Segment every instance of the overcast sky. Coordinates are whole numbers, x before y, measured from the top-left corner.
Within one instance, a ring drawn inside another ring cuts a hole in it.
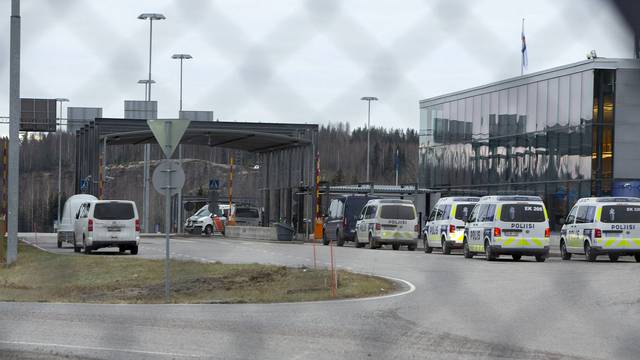
[[[530,72],[582,60],[590,49],[595,49],[601,57],[633,57],[632,35],[613,10],[600,0],[463,1],[407,0],[398,1],[358,0],[265,1],[253,0],[208,1],[204,0],[89,1],[85,0],[22,0],[22,50],[21,97],[67,97],[72,101],[67,105],[103,107],[104,117],[123,117],[124,99],[144,100],[144,88],[136,81],[147,78],[149,23],[136,18],[142,12],[162,12],[168,19],[154,23],[152,77],[157,83],[152,89],[152,100],[159,100],[159,117],[176,117],[178,108],[179,64],[170,58],[173,53],[190,53],[193,57],[184,67],[184,110],[213,110],[220,120],[259,122],[291,122],[310,123],[349,122],[353,128],[366,122],[366,104],[358,100],[363,96],[376,96],[381,99],[372,108],[372,123],[377,126],[417,128],[419,123],[418,100],[520,75],[521,18],[526,18],[525,24]],[[0,116],[8,116],[8,65],[10,0],[1,0],[3,15],[0,27],[0,84]]]

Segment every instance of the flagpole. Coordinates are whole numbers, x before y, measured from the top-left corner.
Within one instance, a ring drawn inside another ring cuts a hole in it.
[[[524,58],[525,54],[524,53],[524,49],[522,49],[521,52],[521,76],[523,76],[524,64]],[[522,26],[521,35],[523,42],[523,46],[524,44],[524,18],[522,18]]]

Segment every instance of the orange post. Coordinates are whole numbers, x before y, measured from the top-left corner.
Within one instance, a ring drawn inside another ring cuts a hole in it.
[[[337,294],[336,281],[335,265],[333,247],[334,247],[333,242],[334,241],[330,241],[330,263],[331,269],[330,267],[331,275],[331,296],[335,298]]]
[[[235,221],[233,213],[232,199],[233,191],[233,181],[234,163],[234,159],[232,156],[230,159],[230,166],[228,184],[229,209],[227,223],[229,225],[235,225]]]
[[[315,185],[316,207],[316,214],[314,230],[314,239],[322,239],[323,225],[323,220],[321,214],[321,201],[319,188],[320,178],[320,157],[319,152],[316,155],[316,174]]]

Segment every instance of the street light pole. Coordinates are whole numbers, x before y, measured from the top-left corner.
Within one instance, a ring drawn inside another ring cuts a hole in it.
[[[376,101],[379,99],[376,97],[362,97],[361,100],[369,102],[368,103],[368,110],[367,133],[367,149],[366,172],[366,181],[370,183],[370,121],[371,105],[371,101]]]
[[[147,234],[149,231],[149,196],[150,198],[149,189],[149,175],[150,171],[149,167],[150,159],[150,144],[144,144],[144,164],[143,175],[144,179],[143,201],[143,220],[144,230]],[[167,18],[163,14],[153,13],[143,13],[138,16],[138,19],[145,20],[149,20],[150,27],[149,38],[149,54],[148,81],[146,85],[147,89],[146,97],[146,101],[150,102],[151,98],[152,72],[151,74],[152,64],[152,36],[153,20],[163,20]]]
[[[10,29],[10,49],[9,64],[10,70],[9,81],[10,85],[9,94],[10,116],[9,134],[8,175],[8,192],[7,196],[8,200],[7,211],[7,241],[6,264],[9,265],[13,263],[17,260],[17,239],[19,204],[19,128],[21,107],[20,98],[20,29],[21,25],[20,8],[20,0],[11,0],[11,6]]]
[[[192,56],[189,54],[173,54],[172,59],[180,59],[180,75],[179,98],[179,116],[183,109],[183,61],[186,59],[192,59]],[[182,233],[182,190],[181,188],[177,195],[177,219],[178,217],[177,225],[177,229],[178,233]],[[182,165],[182,143],[178,147],[178,152],[179,164]]]
[[[58,164],[59,162],[58,173],[58,183],[57,206],[57,221],[58,227],[60,226],[61,216],[61,178],[62,156],[62,128],[61,123],[63,115],[63,103],[69,101],[69,99],[63,98],[56,98],[55,100],[60,103],[59,124],[58,143],[59,159]]]

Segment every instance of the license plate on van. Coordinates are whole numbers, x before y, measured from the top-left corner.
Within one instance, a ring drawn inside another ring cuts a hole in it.
[[[107,231],[112,232],[120,232],[121,230],[121,228],[117,226],[109,226],[111,227],[107,227]]]

